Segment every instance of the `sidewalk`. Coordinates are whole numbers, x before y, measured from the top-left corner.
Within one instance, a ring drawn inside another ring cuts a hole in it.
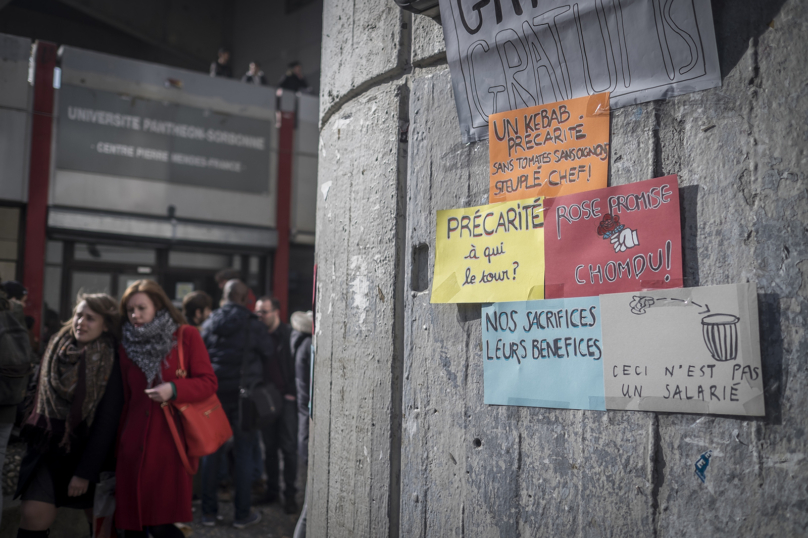
[[[232,527],[233,517],[233,504],[228,502],[219,502],[219,515],[223,517],[215,527],[207,527],[200,525],[201,513],[200,502],[194,502],[194,521],[191,526],[193,530],[192,538],[254,537],[271,538],[292,538],[299,513],[291,515],[285,514],[281,505],[277,503],[265,506],[253,507],[253,510],[261,511],[262,517],[261,522],[247,529],[239,530]]]
[[[262,513],[262,521],[258,524],[247,529],[239,530],[232,527],[233,515],[233,503],[220,503],[220,513],[224,518],[214,527],[203,527],[200,522],[201,517],[200,502],[195,502],[194,507],[194,521],[191,525],[193,538],[251,537],[274,538],[291,538],[297,521],[298,514],[290,515],[285,514],[281,506],[277,503],[267,506],[253,507]],[[81,511],[65,509],[60,509],[57,520],[51,530],[51,538],[84,538],[88,535],[86,519]],[[14,538],[19,521],[19,501],[12,502],[10,497],[5,499],[6,503],[0,528],[0,538]]]

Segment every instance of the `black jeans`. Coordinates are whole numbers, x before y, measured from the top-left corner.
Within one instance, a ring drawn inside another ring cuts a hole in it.
[[[252,447],[256,431],[245,432],[239,427],[238,412],[238,401],[237,397],[220,398],[224,409],[233,431],[234,444],[233,448],[235,457],[233,470],[235,495],[234,499],[235,513],[235,520],[242,520],[250,516],[251,496]],[[201,458],[200,467],[202,486],[202,514],[216,514],[218,510],[218,470],[221,457],[227,448],[224,444],[216,453]]]
[[[297,454],[298,450],[297,439],[298,421],[297,406],[295,402],[284,399],[283,413],[273,425],[263,429],[262,433],[266,451],[265,458],[265,466],[267,477],[267,494],[270,496],[279,494],[279,466],[278,449],[282,453],[284,466],[283,476],[284,480],[284,494],[286,498],[294,498],[296,491],[297,462],[298,458]]]

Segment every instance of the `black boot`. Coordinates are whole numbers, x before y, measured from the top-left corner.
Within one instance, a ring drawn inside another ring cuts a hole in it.
[[[49,535],[49,530],[33,531],[19,528],[17,534],[17,538],[47,538]]]

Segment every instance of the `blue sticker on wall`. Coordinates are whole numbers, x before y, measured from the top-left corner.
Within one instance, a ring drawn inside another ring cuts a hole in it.
[[[710,462],[712,451],[708,450],[700,455],[700,458],[696,461],[695,466],[695,474],[704,484],[705,480],[705,474]]]

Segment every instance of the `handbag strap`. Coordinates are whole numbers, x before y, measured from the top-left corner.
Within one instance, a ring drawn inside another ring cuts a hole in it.
[[[177,342],[179,361],[179,367],[176,373],[177,378],[182,379],[187,377],[187,370],[185,366],[183,343],[182,335],[185,325],[180,325],[177,331]]]
[[[164,402],[160,405],[163,410],[173,438],[176,447],[183,465],[187,472],[191,475],[195,475],[198,469],[198,461],[196,467],[197,468],[192,467],[186,453],[179,435],[174,418],[171,415],[171,407],[168,402]]]
[[[183,464],[187,472],[191,475],[196,474],[198,467],[198,461],[196,470],[192,467],[188,458],[171,412],[172,407],[169,402],[164,402],[160,405],[163,410],[176,447]],[[176,372],[177,378],[181,379],[187,377],[187,371],[185,368],[184,351],[182,343],[182,333],[185,326],[181,324],[178,329],[177,343],[179,359],[179,367]]]

